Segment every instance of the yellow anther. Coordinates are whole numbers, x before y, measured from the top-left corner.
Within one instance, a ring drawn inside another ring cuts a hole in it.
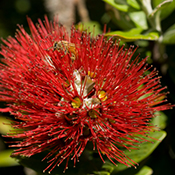
[[[88,76],[92,78],[95,78],[96,76],[94,72],[88,71]]]
[[[106,101],[107,100],[107,96],[105,91],[103,90],[99,91],[98,92],[98,98],[102,101]]]
[[[71,103],[72,107],[75,108],[79,108],[81,105],[82,104],[80,98],[79,97],[75,97]]]

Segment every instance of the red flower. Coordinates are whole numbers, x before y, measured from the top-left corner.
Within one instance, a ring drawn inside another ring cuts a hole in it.
[[[158,71],[154,70],[146,76],[145,72],[150,69],[146,63],[146,58],[139,62],[139,58],[132,59],[134,51],[132,47],[127,50],[122,47],[120,49],[117,42],[114,43],[112,38],[108,40],[102,35],[91,38],[90,34],[72,28],[70,38],[62,26],[59,26],[57,22],[50,23],[46,16],[44,24],[39,19],[39,23],[35,26],[29,18],[28,20],[32,36],[26,33],[23,27],[18,30],[15,38],[9,37],[7,41],[3,40],[6,46],[2,46],[1,54],[4,56],[3,62],[0,66],[0,76],[1,80],[0,89],[0,100],[6,102],[8,107],[0,111],[8,111],[18,119],[15,123],[13,127],[24,130],[9,137],[18,138],[21,140],[11,147],[20,147],[14,152],[14,156],[19,155],[28,157],[50,149],[50,153],[43,159],[50,158],[49,165],[44,171],[48,169],[52,171],[55,166],[61,164],[65,159],[67,160],[66,169],[68,165],[69,157],[75,163],[84,150],[88,142],[92,142],[95,150],[97,150],[103,162],[102,154],[105,155],[115,164],[114,160],[127,165],[135,164],[124,153],[119,147],[130,149],[139,144],[138,135],[141,137],[154,128],[148,124],[155,112],[169,109],[172,105],[164,103],[166,94],[162,92],[165,88],[161,86],[159,81],[160,77],[156,77]]]

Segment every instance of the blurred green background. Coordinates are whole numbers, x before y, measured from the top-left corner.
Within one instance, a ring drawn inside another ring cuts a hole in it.
[[[175,104],[175,27],[174,27],[170,36],[164,43],[153,40],[130,40],[130,43],[122,41],[126,46],[133,45],[139,45],[137,52],[142,57],[150,56],[147,63],[154,65],[157,69],[162,77],[161,82],[163,86],[167,86],[170,93],[168,96],[168,101],[173,104]],[[9,35],[14,36],[17,28],[17,24],[23,25],[25,29],[29,32],[26,16],[28,16],[36,23],[38,18],[44,19],[44,15],[46,14],[51,17],[45,2],[44,0],[0,0],[0,37],[7,38]],[[85,3],[89,15],[90,21],[84,21],[89,25],[96,25],[96,33],[100,33],[103,29],[104,24],[107,24],[107,28],[111,31],[121,31],[125,31],[138,27],[137,19],[134,20],[131,15],[130,14],[138,7],[129,7],[131,11],[126,11],[120,10],[116,11],[108,6],[103,0],[86,0]],[[157,148],[144,162],[153,169],[153,175],[175,175],[175,110],[164,111],[166,118],[164,130],[167,132],[167,136]],[[15,174],[21,175],[26,174],[23,167],[12,163],[8,160],[9,163],[3,164],[1,161],[3,158],[4,151],[10,150],[5,142],[8,140],[0,136],[0,174],[5,175]],[[161,31],[158,32],[159,36],[163,36],[167,29],[175,23],[175,1],[161,11]],[[75,18],[73,23],[77,24],[82,20],[77,5],[74,9]],[[0,134],[4,134],[5,130],[2,124],[5,121],[4,116],[9,116],[9,114],[0,114]],[[120,5],[124,8],[127,7],[129,1],[120,1],[116,0],[115,3]],[[146,24],[142,22],[143,31],[151,29],[149,22]],[[164,1],[158,0],[153,0],[151,5],[155,8],[157,4]],[[130,17],[132,20],[124,21]],[[3,107],[4,103],[0,103],[1,107]],[[140,12],[139,8],[136,12]],[[136,17],[139,15],[133,16]]]

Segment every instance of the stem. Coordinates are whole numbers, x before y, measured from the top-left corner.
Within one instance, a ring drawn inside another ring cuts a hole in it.
[[[161,32],[160,17],[160,11],[155,14],[156,15],[150,16],[150,15],[153,11],[151,4],[151,0],[140,0],[141,5],[143,10],[147,16],[149,22],[152,28],[160,32]]]

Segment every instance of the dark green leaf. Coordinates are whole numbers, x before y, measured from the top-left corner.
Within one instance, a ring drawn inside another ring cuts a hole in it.
[[[110,162],[107,161],[105,164],[103,164],[102,168],[111,173],[112,173],[114,169],[114,165]]]
[[[144,30],[140,28],[134,28],[130,30],[125,32],[124,30],[124,32],[120,31],[116,31],[112,32],[106,34],[106,36],[113,36],[119,39],[122,39],[123,41],[130,42],[140,39],[141,40],[158,40],[159,36],[158,32],[151,32],[146,34],[142,34],[140,33]]]
[[[154,16],[157,12],[163,9],[169,5],[171,5],[169,4],[173,2],[173,0],[166,0],[164,1],[156,6],[156,7],[150,15],[149,13],[149,17],[150,17]]]
[[[94,171],[100,170],[102,165],[102,160],[99,158],[94,158],[92,152],[86,151],[84,151],[80,158],[80,161],[76,163],[76,168],[73,168],[74,163],[70,159],[69,163],[68,167],[69,167],[63,174],[63,172],[65,168],[66,160],[58,167],[58,166],[55,167],[51,173],[51,174],[56,175],[86,175],[91,173]],[[48,165],[49,167],[49,163],[46,162],[48,161],[41,161],[46,155],[49,152],[43,152],[30,157],[31,158],[23,157],[18,157],[19,161],[19,163],[32,169],[39,173],[41,175],[43,174],[43,171]],[[48,169],[44,174],[45,175],[49,175],[49,173],[48,173],[50,169]]]
[[[116,3],[115,0],[102,0],[105,2],[109,4],[119,10],[125,12],[127,12],[129,8],[129,6],[125,4]]]
[[[175,24],[174,24],[164,33],[162,43],[167,44],[175,44]]]
[[[132,151],[126,150],[125,153],[128,157],[134,161],[139,163],[140,162],[150,155],[154,150],[160,143],[165,137],[166,136],[166,132],[164,131],[155,131],[157,132],[153,132],[148,136],[154,138],[154,140],[150,138],[151,139],[147,138],[145,139],[152,141],[150,142],[146,142],[141,144],[138,150],[130,150]],[[108,161],[106,161],[106,162],[103,166],[104,169],[109,170],[109,167],[111,170],[113,166],[113,170],[112,174],[114,174],[120,171],[122,171],[128,168],[127,166],[123,164],[117,163],[118,167],[117,167],[110,162]]]
[[[9,150],[5,150],[0,152],[0,167],[15,166],[20,164],[15,160],[15,159],[10,157],[11,153],[12,155],[13,150],[11,149]]]
[[[172,0],[172,3],[169,3],[166,5],[164,7],[161,11],[160,17],[161,19],[165,19],[167,17],[174,11],[175,7],[175,0]],[[152,0],[153,7],[155,8],[160,4],[166,1],[164,0]]]
[[[134,175],[150,175],[154,172],[153,171],[150,167],[146,166],[144,166],[139,172]]]
[[[108,12],[107,12],[111,17],[112,21],[116,24],[115,25],[124,30],[128,30],[136,27],[135,26],[135,25],[131,20],[128,14],[129,13],[127,13],[120,11],[119,11],[112,7],[110,7],[109,9],[108,7]]]

